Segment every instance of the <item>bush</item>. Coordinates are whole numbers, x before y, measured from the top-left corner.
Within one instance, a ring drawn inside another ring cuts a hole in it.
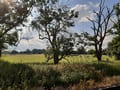
[[[37,70],[36,73],[36,77],[35,75],[36,80],[37,82],[38,80],[37,85],[45,88],[45,90],[47,89],[51,89],[50,88],[55,86],[60,85],[61,81],[60,80],[61,73],[59,71],[52,69],[54,68],[48,67],[49,68],[44,68],[40,70]]]
[[[109,76],[120,75],[120,68],[119,70],[120,64],[108,64],[102,63],[96,64],[98,63],[86,65],[80,64],[70,64],[60,65],[60,67],[58,68],[49,66],[41,67],[35,71],[30,67],[28,65],[18,64],[11,64],[7,62],[2,62],[1,60],[0,65],[0,86],[2,90],[11,89],[16,88],[14,89],[20,90],[18,89],[23,90],[26,88],[28,88],[28,89],[25,90],[30,90],[29,88],[36,87],[40,87],[46,90],[48,90],[52,88],[53,87],[61,86],[64,87],[69,86],[82,82],[89,80],[99,81],[103,79],[105,76]]]
[[[93,67],[94,65],[96,72],[98,70],[104,73],[105,76],[115,76],[120,75],[120,68],[119,70],[120,64],[115,64],[111,63],[113,64],[100,63],[98,64],[92,64]]]
[[[30,86],[30,87],[34,86],[34,77],[33,77],[35,73],[34,72],[32,69],[33,68],[28,67],[27,65],[19,64],[11,64],[7,62],[2,62],[1,60],[0,65],[0,87],[3,89],[7,89],[8,87],[11,88],[9,87],[13,88],[22,89],[26,87],[27,85],[27,87]]]
[[[93,69],[95,68],[84,66],[86,65],[72,64],[74,65],[69,65],[65,66],[63,70],[61,71],[62,75],[61,78],[64,85],[71,85],[79,83],[81,81],[86,81],[90,79],[93,79],[98,80],[100,75],[98,75],[98,73]]]

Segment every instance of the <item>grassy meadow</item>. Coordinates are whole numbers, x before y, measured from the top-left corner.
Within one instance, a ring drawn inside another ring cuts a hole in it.
[[[33,64],[35,63],[38,64],[41,63],[39,64],[46,63],[47,63],[46,60],[45,56],[43,55],[45,54],[27,54],[29,55],[25,54],[22,54],[18,55],[3,55],[1,59],[10,63],[15,63],[30,64],[34,63]],[[70,64],[75,63],[86,63],[84,64],[90,63],[97,62],[97,58],[92,55],[73,55],[66,57],[66,59],[61,60],[60,63],[72,63]],[[104,55],[102,60],[108,62],[115,62],[115,58],[113,57],[106,56]],[[50,60],[48,63],[53,63],[53,60]]]
[[[3,90],[84,90],[88,89],[93,90],[93,88],[98,88],[102,87],[111,86],[115,84],[120,84],[120,62],[115,60],[115,57],[103,56],[103,61],[99,63],[98,63],[96,58],[92,55],[81,55],[73,56],[75,55],[69,56],[68,55],[67,60],[64,60],[64,59],[60,61],[60,64],[56,65],[52,64],[54,60],[50,60],[47,64],[45,56],[42,54],[21,55],[23,54],[19,55],[3,55],[0,62],[0,68],[2,68],[0,71],[0,89]],[[86,86],[87,84],[87,88]]]

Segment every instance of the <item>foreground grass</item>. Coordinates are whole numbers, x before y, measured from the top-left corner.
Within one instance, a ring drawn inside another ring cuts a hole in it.
[[[112,63],[100,63],[82,64],[62,64],[56,65],[48,64],[50,65],[36,64],[12,64],[7,62],[1,61],[0,64],[0,68],[2,68],[0,71],[0,88],[3,90],[33,90],[31,89],[36,90],[37,87],[38,89],[39,90],[51,90],[49,89],[56,90],[54,89],[60,87],[61,89],[59,90],[85,90],[89,88],[97,88],[110,85],[119,84],[120,84],[120,64]],[[34,65],[38,66],[40,68],[35,68]],[[101,83],[102,81],[104,84],[104,85]],[[86,86],[87,84],[87,88]],[[57,90],[59,89],[56,89]]]
[[[8,90],[6,89],[13,90],[14,87],[16,89],[14,90],[18,90],[18,89],[22,90],[26,89],[27,90],[31,90],[33,87],[33,90],[37,90],[35,89],[38,88],[38,90],[47,90],[52,88],[54,89],[59,87],[62,89],[60,90],[65,90],[69,88],[69,90],[87,90],[84,88],[96,88],[110,85],[116,84],[120,84],[120,63],[119,61],[115,61],[113,57],[103,56],[103,62],[98,63],[95,57],[94,57],[90,55],[86,55],[70,56],[66,58],[69,60],[63,60],[57,65],[53,65],[51,60],[49,63],[50,64],[45,64],[45,59],[44,55],[40,54],[42,55],[5,55],[2,57],[3,61],[0,61],[0,68],[2,68],[0,71],[0,86],[2,90]],[[103,81],[104,85],[101,84]],[[87,85],[88,87],[85,86]]]

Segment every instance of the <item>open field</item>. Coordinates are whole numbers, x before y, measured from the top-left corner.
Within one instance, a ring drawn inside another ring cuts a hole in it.
[[[98,63],[96,58],[94,56],[90,55],[85,55],[71,56],[67,57],[67,60],[62,60],[59,65],[55,65],[51,64],[53,63],[51,59],[51,61],[47,63],[45,62],[45,58],[43,54],[36,54],[32,55],[3,55],[3,56],[0,62],[0,68],[2,68],[0,71],[0,89],[9,90],[7,89],[11,90],[15,89],[16,90],[47,90],[51,88],[54,88],[50,90],[84,90],[88,89],[93,90],[93,88],[108,87],[109,85],[109,87],[113,85],[119,85],[120,83],[120,61],[116,61],[114,58],[114,57],[103,56],[103,62]],[[87,88],[86,86],[87,84]]]
[[[27,55],[24,54],[20,55],[3,55],[2,59],[5,61],[7,61],[11,63],[46,63],[46,59],[44,55],[42,54],[33,54]],[[64,60],[64,59],[59,62],[61,63],[88,63],[97,62],[97,59],[92,55],[75,55],[77,56],[73,55],[68,57],[67,56],[67,60]],[[114,57],[104,56],[103,57],[103,61],[110,62],[114,62],[115,61]],[[51,60],[47,63],[53,63],[53,60]]]

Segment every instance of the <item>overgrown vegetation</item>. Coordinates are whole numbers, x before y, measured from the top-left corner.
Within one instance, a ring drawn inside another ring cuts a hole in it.
[[[13,88],[18,90],[18,89],[22,90],[28,87],[34,86],[35,80],[34,82],[34,77],[35,73],[33,69],[32,68],[27,66],[28,65],[20,64],[11,64],[7,62],[0,61],[0,69],[1,67],[0,72],[0,88],[3,90],[11,89]]]
[[[62,87],[66,87],[73,86],[80,83],[81,82],[86,82],[89,80],[94,80],[95,82],[99,82],[106,77],[108,77],[119,76],[120,74],[120,68],[119,70],[120,64],[114,63],[104,63],[106,62],[101,63],[83,64],[67,64],[51,65],[47,65],[37,64],[36,65],[40,68],[35,68],[34,66],[35,64],[28,64],[30,65],[20,64],[9,64],[11,63],[1,61],[0,64],[0,68],[2,68],[0,71],[0,88],[3,89],[23,89],[29,90],[33,88],[40,87],[45,90],[47,89],[54,88],[59,86]]]

